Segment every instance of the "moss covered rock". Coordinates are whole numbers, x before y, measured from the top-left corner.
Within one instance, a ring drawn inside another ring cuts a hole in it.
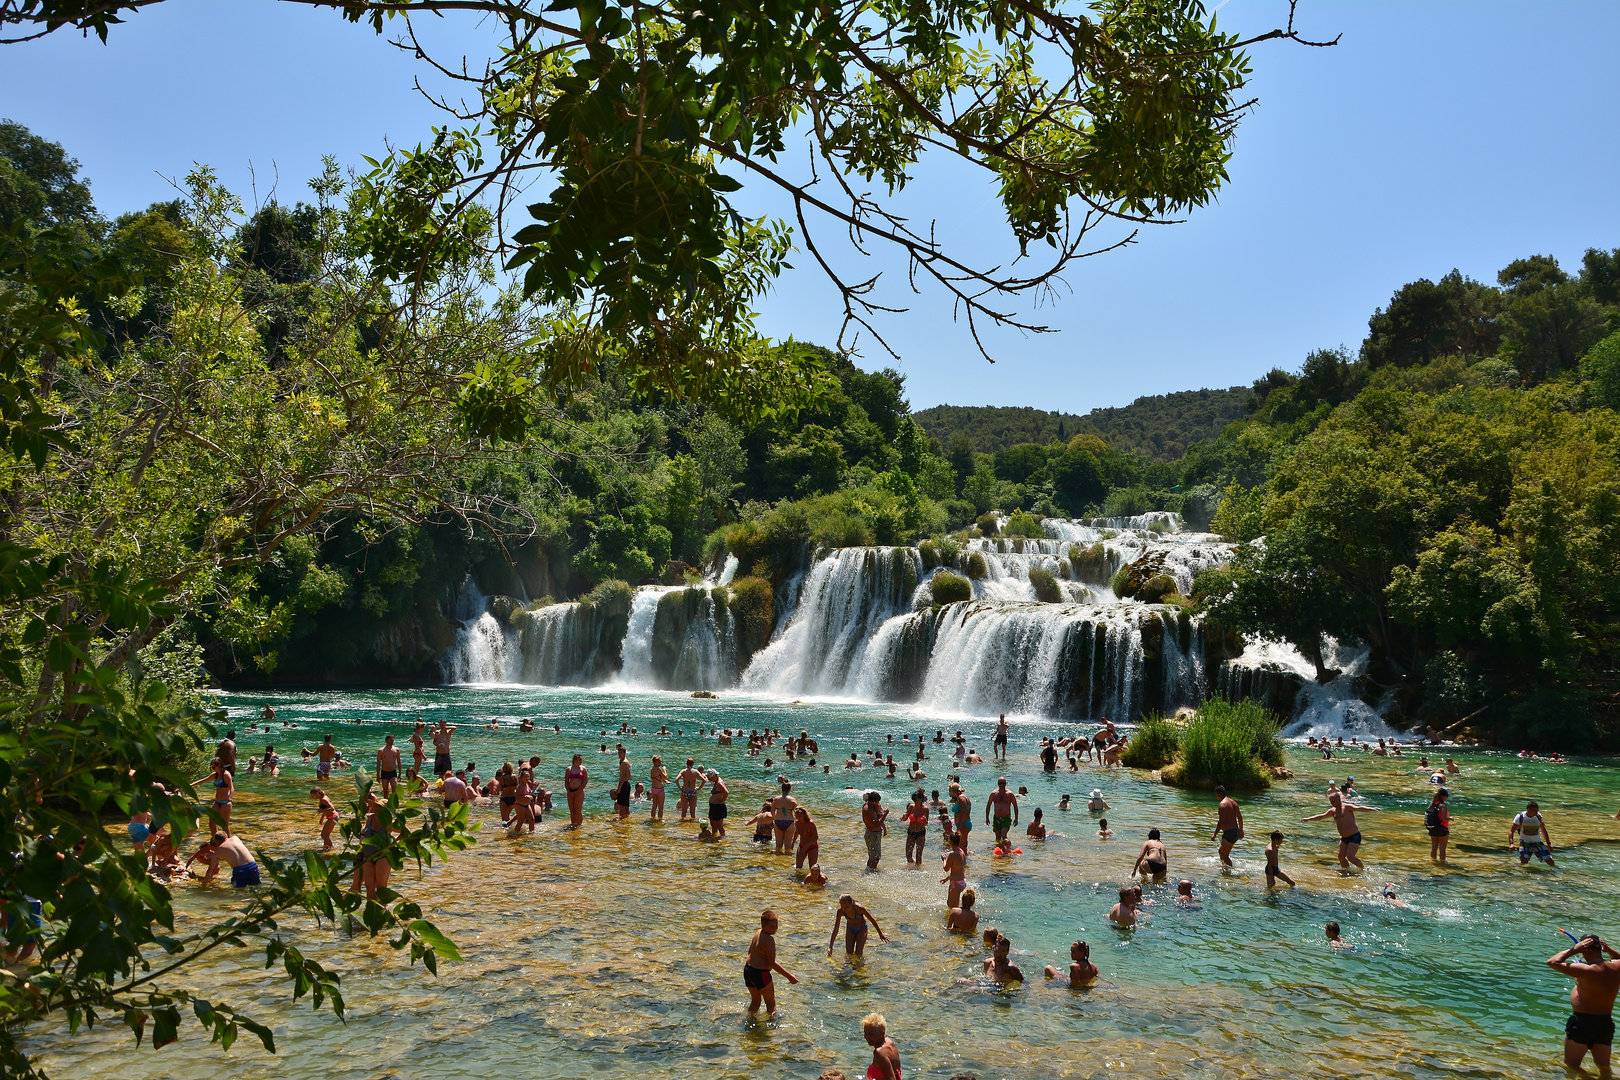
[[[1034,590],[1038,600],[1048,603],[1058,603],[1063,601],[1064,595],[1054,574],[1044,569],[1031,566],[1028,571],[1028,579]]]
[[[969,554],[966,564],[965,570],[968,578],[974,580],[981,580],[988,575],[987,563],[982,553],[978,551],[974,551]]]
[[[929,583],[930,591],[934,604],[940,605],[971,600],[973,595],[971,583],[967,579],[945,570],[940,570],[934,574]]]

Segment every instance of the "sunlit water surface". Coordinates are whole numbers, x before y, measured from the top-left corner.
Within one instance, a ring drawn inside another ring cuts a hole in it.
[[[190,1026],[177,1046],[138,1049],[122,1027],[75,1039],[40,1031],[30,1047],[58,1077],[378,1078],[383,1077],[813,1077],[831,1065],[860,1076],[869,1060],[858,1020],[872,1009],[886,1014],[909,1078],[1153,1077],[1555,1076],[1569,984],[1542,964],[1565,940],[1556,927],[1620,934],[1620,775],[1610,762],[1530,763],[1502,753],[1458,751],[1451,866],[1432,867],[1421,817],[1431,789],[1409,756],[1327,762],[1300,747],[1288,755],[1298,777],[1244,803],[1248,829],[1234,872],[1220,870],[1211,841],[1213,799],[1164,787],[1148,773],[1094,767],[1043,775],[1036,754],[1039,736],[1075,730],[1059,723],[1015,725],[1007,777],[1063,836],[993,860],[986,826],[975,827],[969,874],[983,920],[1009,935],[1028,982],[1010,991],[979,985],[981,943],[944,932],[936,827],[923,870],[906,868],[900,827],[886,843],[881,872],[867,875],[857,804],[869,785],[897,810],[915,784],[839,767],[851,751],[880,747],[905,763],[915,752],[900,734],[962,729],[988,759],[993,721],[936,723],[898,707],[503,687],[229,696],[245,758],[265,742],[245,727],[267,699],[299,727],[270,737],[294,761],[278,779],[240,776],[235,813],[239,831],[256,852],[287,857],[315,845],[319,827],[308,797],[314,767],[296,763],[298,744],[331,733],[352,760],[369,766],[385,732],[405,743],[412,718],[457,722],[455,764],[475,760],[486,778],[500,761],[540,754],[545,785],[557,789],[571,753],[583,750],[592,773],[586,828],[572,833],[549,815],[533,837],[505,840],[493,808],[475,807],[479,845],[419,875],[413,868],[394,877],[458,943],[466,959],[431,977],[380,941],[351,940],[304,917],[286,922],[299,945],[342,974],[349,1022],[289,1002],[286,985],[247,950],[224,955],[191,973],[193,987],[273,1024],[280,1054],[272,1057],[244,1038],[225,1058]],[[596,748],[624,720],[643,733],[625,740],[640,780],[657,752],[674,773],[689,755],[719,770],[732,787],[732,834],[725,844],[698,845],[668,799],[668,824],[649,825],[645,803],[622,825],[610,813],[614,756]],[[751,843],[743,817],[767,795],[782,770],[818,819],[828,891],[799,888],[789,860]],[[1164,830],[1172,874],[1195,881],[1198,907],[1177,907],[1170,884],[1148,886],[1149,918],[1132,933],[1111,929],[1104,919],[1149,827]],[[781,913],[780,959],[801,981],[777,980],[782,1013],[773,1024],[749,1024],[739,967],[762,908]],[[1366,874],[1340,875],[1330,822],[1298,823],[1322,808],[1326,782],[1349,774],[1378,813],[1364,817]],[[810,730],[832,775],[697,738],[699,726]],[[837,893],[848,890],[871,909],[891,936],[855,965],[825,954]],[[1539,799],[1558,850],[1558,869],[1521,869],[1504,847],[1510,818],[1530,798]],[[1079,994],[1044,984],[1043,964],[1065,966],[1071,939],[1090,940],[1102,982]],[[219,918],[241,900],[226,886],[177,886],[182,926]],[[1282,863],[1300,888],[1265,890],[1261,836],[1278,826],[1290,835]],[[1115,839],[1099,841],[1094,813],[1055,810],[1060,792],[1082,800],[1093,786],[1105,792]],[[962,770],[979,812],[999,770],[987,763]],[[928,744],[926,789],[945,788],[947,745]],[[1338,920],[1355,951],[1330,950],[1321,927]],[[340,800],[353,798],[352,779],[340,773],[328,786]],[[514,729],[521,716],[545,727],[527,736]],[[1383,898],[1388,881],[1410,908]],[[664,723],[686,737],[648,735]]]

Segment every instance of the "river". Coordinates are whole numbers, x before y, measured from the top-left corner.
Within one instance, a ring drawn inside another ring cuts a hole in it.
[[[908,762],[918,733],[961,731],[988,758],[992,720],[933,720],[922,706],[788,702],[729,691],[714,701],[667,693],[505,686],[227,696],[245,759],[267,741],[245,727],[266,700],[299,726],[270,736],[284,756],[328,733],[364,765],[390,730],[403,744],[414,717],[457,723],[454,760],[481,768],[539,753],[543,782],[556,789],[571,752],[584,751],[592,774],[586,828],[571,833],[549,815],[533,837],[504,840],[492,809],[474,808],[481,842],[445,865],[395,874],[394,886],[420,900],[466,956],[431,977],[380,941],[351,940],[304,917],[285,922],[297,944],[342,974],[349,1022],[290,1003],[286,986],[246,950],[226,954],[193,972],[191,985],[273,1024],[280,1053],[271,1057],[247,1036],[224,1056],[192,1024],[174,1047],[137,1049],[126,1029],[34,1033],[29,1046],[53,1075],[79,1080],[175,1078],[596,1077],[810,1078],[835,1065],[858,1077],[869,1061],[858,1020],[873,1009],[885,1013],[908,1079],[1094,1077],[1353,1077],[1557,1076],[1568,983],[1542,963],[1562,946],[1557,927],[1620,935],[1620,771],[1597,759],[1554,766],[1486,750],[1454,749],[1452,865],[1432,867],[1421,817],[1430,792],[1416,757],[1325,762],[1296,744],[1288,753],[1296,777],[1243,804],[1249,832],[1229,873],[1214,860],[1212,798],[1163,787],[1149,773],[1082,765],[1079,772],[1041,773],[1038,738],[1091,727],[1032,719],[1014,724],[1007,776],[1063,835],[993,860],[984,826],[974,829],[970,872],[983,922],[1008,934],[1028,981],[1007,991],[978,984],[981,945],[944,932],[936,828],[923,870],[906,868],[900,829],[886,842],[881,872],[865,875],[857,803],[870,785],[897,811],[914,784],[839,767],[852,751],[880,749]],[[734,829],[724,844],[697,845],[691,825],[649,825],[644,804],[622,825],[611,818],[612,734],[625,721],[642,733],[625,739],[640,780],[656,752],[674,771],[691,755],[731,783]],[[312,766],[294,763],[278,778],[240,776],[234,820],[256,853],[289,857],[316,843]],[[781,770],[819,822],[830,887],[819,893],[796,886],[790,861],[753,845],[739,816],[760,802]],[[1171,885],[1149,885],[1146,923],[1128,934],[1104,919],[1149,827],[1164,830],[1172,876],[1194,881],[1197,907],[1177,907]],[[761,908],[781,913],[780,958],[801,983],[778,981],[782,1015],[773,1024],[749,1024],[739,966]],[[1322,808],[1326,782],[1349,774],[1377,813],[1364,816],[1366,874],[1340,875],[1330,823],[1298,823]],[[809,730],[832,774],[717,747],[696,728]],[[864,964],[825,954],[837,893],[848,890],[873,911],[892,940],[870,943]],[[1528,798],[1539,799],[1558,850],[1558,868],[1520,868],[1504,847],[1510,819]],[[1078,994],[1044,984],[1043,964],[1067,965],[1068,943],[1088,939],[1103,978]],[[238,900],[229,888],[176,887],[181,930],[225,915]],[[1260,838],[1275,827],[1289,834],[1282,861],[1300,888],[1266,891]],[[988,763],[964,769],[967,789],[980,809],[1000,770]],[[947,745],[926,744],[926,789],[945,788]],[[1102,842],[1083,796],[1101,788],[1116,837]],[[1322,925],[1338,920],[1354,951],[1329,949]],[[340,802],[353,798],[353,779],[342,773],[328,785]],[[1055,810],[1062,792],[1076,796],[1076,810]],[[545,729],[520,735],[523,716]],[[684,736],[649,735],[664,723]],[[1382,895],[1391,882],[1404,908]]]

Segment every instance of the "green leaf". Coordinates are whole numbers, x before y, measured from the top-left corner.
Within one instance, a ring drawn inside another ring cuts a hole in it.
[[[435,926],[427,920],[413,920],[409,925],[410,930],[426,944],[439,956],[459,962],[463,958],[454,943]]]

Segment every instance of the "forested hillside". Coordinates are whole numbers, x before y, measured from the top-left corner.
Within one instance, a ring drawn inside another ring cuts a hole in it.
[[[914,413],[915,420],[932,436],[948,447],[959,435],[970,441],[978,452],[993,453],[1021,443],[1066,442],[1078,433],[1099,435],[1117,449],[1136,452],[1155,462],[1169,462],[1181,457],[1192,443],[1214,437],[1230,422],[1243,416],[1252,391],[1247,386],[1224,389],[1201,389],[1140,397],[1127,406],[1095,409],[1084,415],[1022,407],[941,405]]]

